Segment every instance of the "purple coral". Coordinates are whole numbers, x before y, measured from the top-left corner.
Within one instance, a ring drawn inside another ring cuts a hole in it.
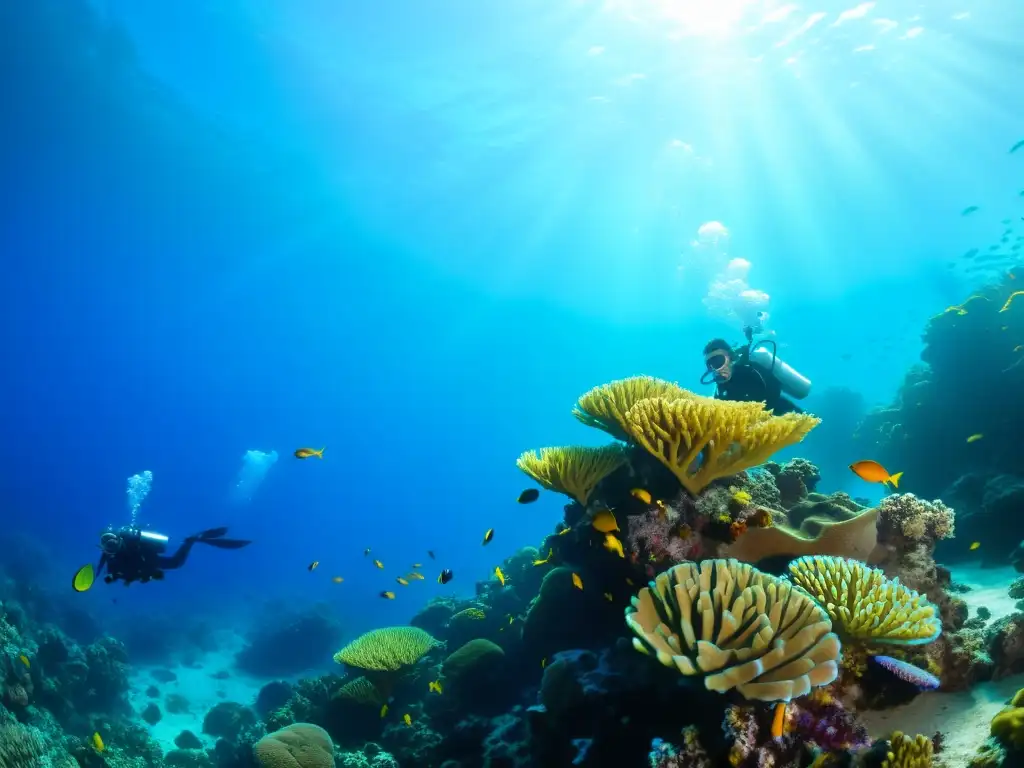
[[[701,542],[699,535],[684,523],[680,524],[678,514],[669,514],[657,507],[642,514],[628,518],[627,541],[632,552],[637,556],[647,555],[657,560],[667,560],[673,563],[695,558],[700,554]]]
[[[897,677],[922,689],[929,690],[938,688],[941,684],[940,679],[929,672],[907,662],[888,656],[880,655],[872,657],[875,662]]]

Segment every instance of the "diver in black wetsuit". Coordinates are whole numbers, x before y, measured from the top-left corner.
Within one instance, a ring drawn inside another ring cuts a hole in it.
[[[706,370],[701,379],[702,383],[717,383],[715,398],[749,402],[761,401],[776,415],[794,412],[803,413],[802,409],[784,395],[801,400],[809,394],[811,385],[810,381],[778,358],[774,340],[753,341],[754,328],[744,328],[747,344],[734,350],[728,342],[719,338],[713,339],[704,347],[704,358]]]
[[[101,534],[100,547],[103,552],[96,569],[97,576],[106,568],[107,573],[104,580],[107,584],[122,579],[126,586],[135,581],[145,583],[151,580],[163,580],[165,571],[180,568],[186,561],[194,543],[202,543],[222,549],[240,549],[252,542],[245,540],[226,539],[227,528],[215,528],[187,537],[175,552],[168,557],[163,554],[166,548],[168,537],[129,526],[124,526],[117,531],[110,529]]]

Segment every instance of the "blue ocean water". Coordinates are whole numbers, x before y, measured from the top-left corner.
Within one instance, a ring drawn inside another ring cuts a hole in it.
[[[1000,271],[975,269],[963,252],[998,241],[1004,219],[1020,220],[1023,154],[1007,153],[1022,131],[1019,53],[1024,7],[1002,2],[769,3],[632,0],[491,5],[470,2],[377,4],[40,0],[3,6],[0,23],[16,33],[0,49],[6,104],[0,127],[3,375],[0,379],[0,476],[5,526],[40,587],[64,589],[76,567],[96,557],[99,531],[128,522],[127,477],[150,469],[154,480],[139,521],[176,539],[220,524],[255,544],[236,553],[200,549],[166,583],[95,589],[74,599],[111,626],[156,614],[241,624],[266,600],[331,604],[349,633],[407,621],[433,594],[469,593],[505,556],[549,533],[562,514],[560,496],[522,507],[514,499],[526,483],[514,460],[526,448],[599,441],[567,416],[576,397],[596,384],[644,372],[700,390],[701,348],[711,336],[740,337],[744,311],[764,306],[781,356],[815,381],[808,408],[843,416],[890,399],[919,353],[926,319]],[[864,493],[848,472],[847,433],[822,426],[797,451],[820,464],[828,486]],[[280,454],[249,501],[231,498],[249,450]],[[386,602],[377,595],[413,562],[424,562],[428,577]],[[326,446],[323,460],[294,460],[293,449]],[[433,580],[443,566],[457,575],[447,588]],[[374,569],[366,547],[388,567]]]

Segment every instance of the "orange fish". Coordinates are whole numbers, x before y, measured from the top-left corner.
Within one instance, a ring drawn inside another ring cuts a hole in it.
[[[851,464],[849,467],[856,475],[867,482],[880,483],[890,483],[894,488],[898,488],[898,483],[904,472],[900,472],[890,475],[888,471],[879,463],[871,460],[863,460]]]

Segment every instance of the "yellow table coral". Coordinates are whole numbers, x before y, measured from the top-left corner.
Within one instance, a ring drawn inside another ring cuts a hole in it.
[[[626,610],[626,623],[637,636],[632,643],[638,651],[655,655],[664,666],[675,666],[685,676],[703,676],[705,688],[722,693],[734,689],[749,700],[786,701],[807,694],[814,687],[827,685],[837,678],[841,646],[825,611],[792,583],[733,560],[706,560],[699,564],[685,562],[659,575],[649,587],[642,589]]]
[[[643,399],[661,397],[673,400],[694,395],[676,384],[650,376],[634,376],[596,387],[581,396],[573,410],[573,415],[584,424],[603,430],[619,440],[628,441],[630,437],[630,432],[626,425],[626,414],[634,404]]]
[[[428,633],[416,627],[403,626],[376,629],[363,634],[351,642],[334,655],[335,662],[370,671],[385,672],[394,672],[416,663],[424,655],[433,648],[442,645]]]
[[[895,580],[888,579],[883,572],[856,560],[825,556],[804,556],[789,565],[790,578],[825,608],[843,638],[891,644],[914,645],[932,642],[941,634],[942,626],[937,609],[926,598]]]
[[[800,412],[776,416],[764,409],[764,404],[719,400],[686,393],[686,397],[671,399],[660,397],[638,400],[625,415],[624,427],[632,441],[642,446],[671,470],[690,493],[696,495],[712,481],[761,464],[781,449],[801,441],[821,420]]]
[[[517,466],[542,486],[569,496],[585,506],[592,492],[598,483],[626,462],[627,456],[624,447],[616,443],[598,448],[576,446],[542,448],[538,454],[532,451],[525,452],[517,459]]]

